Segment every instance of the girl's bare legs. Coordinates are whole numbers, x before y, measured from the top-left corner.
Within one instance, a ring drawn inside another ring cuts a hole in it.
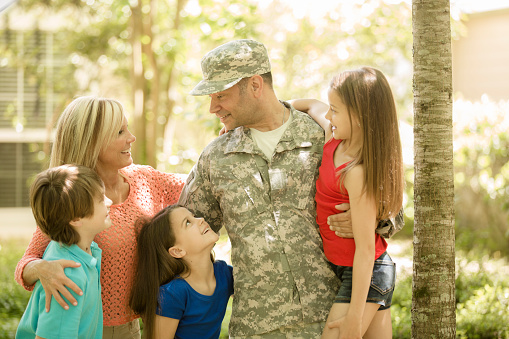
[[[392,329],[390,309],[382,311],[378,311],[380,305],[372,303],[366,303],[363,315],[362,328],[363,338],[368,339],[372,338],[387,339],[392,339]],[[346,303],[334,303],[328,316],[327,323],[334,321],[346,316],[350,304]],[[326,325],[321,339],[337,339],[339,336],[340,328],[330,328]]]
[[[390,308],[382,311],[377,311],[363,337],[365,339],[372,339],[379,338],[383,339],[387,338],[388,339],[392,338],[392,326],[391,313]]]
[[[349,304],[345,303],[334,303],[330,310],[324,330],[321,339],[337,339],[339,336],[339,328],[332,328],[332,329],[328,327],[328,323],[346,316],[349,306]]]

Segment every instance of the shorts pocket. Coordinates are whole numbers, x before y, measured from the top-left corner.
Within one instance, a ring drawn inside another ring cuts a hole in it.
[[[371,282],[371,287],[383,295],[387,294],[394,289],[395,285],[396,275],[396,264],[392,260],[388,254],[384,253],[376,260],[375,260]]]

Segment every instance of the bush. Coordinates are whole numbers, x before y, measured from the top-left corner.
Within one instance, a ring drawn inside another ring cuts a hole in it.
[[[12,240],[6,241],[2,240],[0,243],[0,338],[14,338],[16,329],[30,297],[30,293],[26,291],[14,281],[14,273],[17,263],[22,256],[27,243],[17,240]]]
[[[509,255],[509,230],[507,226],[509,222],[509,113],[509,101],[496,103],[492,102],[486,97],[480,102],[472,102],[461,100],[455,100],[453,108],[453,122],[455,182],[455,209],[456,247],[462,249],[469,249],[475,247],[489,250],[493,252],[500,251],[505,255]],[[414,170],[410,163],[406,165],[405,170],[406,185],[405,190],[405,227],[397,236],[411,236],[413,225],[413,184]],[[410,139],[413,135],[407,131],[405,137]]]
[[[393,338],[411,338],[411,323],[412,291],[412,275],[406,272],[402,274],[398,273],[400,275],[404,275],[401,277],[398,276],[393,296],[393,300],[391,308],[391,313],[393,329]]]
[[[509,339],[509,265],[506,258],[501,258],[498,253],[492,256],[478,251],[463,252],[458,250],[456,262],[456,305],[457,339],[484,339],[490,338]],[[397,282],[393,297],[393,303],[391,310],[393,329],[393,338],[411,338],[412,276],[411,270],[403,270],[399,269]],[[398,258],[394,258],[397,264]]]
[[[509,117],[507,113],[509,109],[509,102],[491,103],[486,97],[480,102],[472,103],[467,101],[457,100],[454,104],[454,155],[455,177],[455,199],[457,244],[462,248],[471,248],[476,245],[495,251],[499,250],[509,256],[509,231],[507,227],[509,220]]]
[[[457,260],[456,298],[457,306],[457,337],[463,339],[471,339],[498,338],[505,339],[509,338],[509,267],[505,258],[491,257],[487,255],[480,255],[473,252],[461,253]]]

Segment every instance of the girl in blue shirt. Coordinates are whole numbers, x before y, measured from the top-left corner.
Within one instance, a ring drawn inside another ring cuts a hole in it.
[[[138,239],[137,257],[138,267],[130,299],[130,307],[143,318],[146,339],[159,338],[218,338],[229,298],[233,293],[233,281],[232,268],[223,261],[215,261],[211,251],[219,237],[203,218],[197,218],[187,209],[178,205],[172,205],[163,209],[150,220],[141,220],[138,225],[141,229]]]

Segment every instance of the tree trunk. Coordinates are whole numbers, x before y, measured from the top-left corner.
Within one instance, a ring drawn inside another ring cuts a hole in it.
[[[415,168],[414,185],[415,210],[413,243],[414,247],[413,266],[412,320],[412,338],[456,338],[455,295],[455,249],[454,226],[454,185],[452,127],[452,72],[450,10],[449,0],[413,0],[413,38],[414,76],[413,80],[414,100],[414,146],[415,150],[414,163]]]
[[[141,40],[142,36],[142,13],[141,8],[142,4],[139,0],[131,9],[132,13],[131,18],[131,24],[132,68],[132,83],[133,107],[134,125],[133,132],[137,139],[132,151],[134,162],[137,163],[145,164],[146,158],[145,146],[146,142],[146,122],[144,113],[145,99],[145,94],[144,90],[145,86],[144,71],[142,56],[142,44]]]
[[[153,32],[154,18],[157,13],[157,0],[150,0],[150,10],[144,19],[144,35],[149,37],[149,42],[143,45],[144,54],[147,56],[148,62],[153,73],[150,85],[150,106],[146,109],[150,112],[150,117],[146,117],[147,128],[146,135],[146,155],[147,164],[153,167],[157,167],[157,154],[158,150],[157,143],[158,138],[163,136],[158,134],[158,123],[159,109],[160,87],[160,77],[158,65],[153,48],[154,36]]]
[[[165,142],[167,142],[170,146],[165,153],[166,157],[171,154],[175,128],[169,123],[173,118],[173,110],[175,106],[177,92],[174,88],[177,82],[176,79],[177,77],[175,69],[175,54],[174,52],[170,58],[171,62],[164,85],[164,96],[163,96],[165,105],[161,104],[161,110],[160,114],[164,119],[164,124],[158,124],[158,135],[162,136]],[[180,31],[181,27],[181,13],[187,2],[187,0],[177,0],[175,15],[173,19],[172,36],[177,40],[177,44],[180,45],[183,41]],[[167,134],[168,130],[171,133]]]

